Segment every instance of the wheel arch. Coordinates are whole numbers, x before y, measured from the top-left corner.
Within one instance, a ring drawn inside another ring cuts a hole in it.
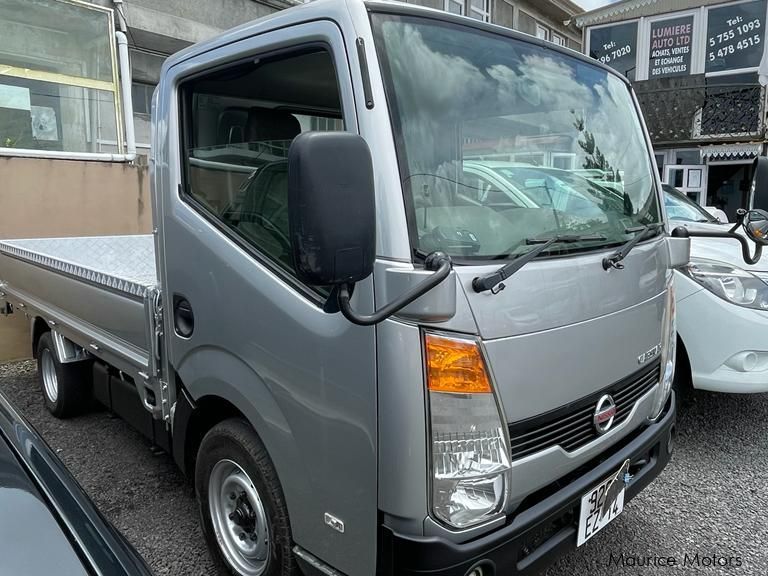
[[[173,449],[175,462],[189,477],[193,477],[198,447],[207,431],[222,420],[239,416],[249,423],[263,444],[275,468],[291,518],[296,518],[303,500],[302,494],[311,494],[310,475],[302,472],[303,466],[291,428],[274,396],[265,381],[248,365],[227,351],[216,348],[197,348],[187,355],[177,369],[177,406],[174,414],[173,433]]]
[[[51,330],[47,321],[43,318],[39,316],[35,316],[30,321],[31,340],[32,352],[32,357],[37,359],[37,349],[40,338],[45,333]]]
[[[175,413],[173,435],[173,453],[176,463],[188,478],[193,478],[198,449],[206,433],[218,423],[230,418],[241,418],[248,421],[247,417],[233,404],[221,396],[213,395],[204,396],[195,401],[190,396],[177,374],[178,389],[177,396],[177,407]]]
[[[693,373],[688,352],[682,337],[678,331],[676,346],[676,358],[675,375],[674,380],[679,389],[682,386],[682,390],[693,388]]]

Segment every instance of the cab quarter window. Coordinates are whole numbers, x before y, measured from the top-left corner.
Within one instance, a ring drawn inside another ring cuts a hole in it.
[[[293,271],[288,228],[288,150],[293,138],[306,131],[344,131],[337,79],[331,56],[325,49],[313,49],[262,60],[256,59],[190,81],[183,86],[185,142],[185,193],[195,200],[205,214],[271,261],[289,272]]]

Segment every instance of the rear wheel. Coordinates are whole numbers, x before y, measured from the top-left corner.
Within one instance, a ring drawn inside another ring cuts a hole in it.
[[[292,576],[300,574],[291,553],[291,533],[287,510],[277,475],[263,444],[247,422],[241,419],[228,419],[214,426],[204,437],[199,448],[195,472],[195,484],[204,534],[212,553],[226,571],[239,576]]]
[[[40,337],[37,348],[38,376],[46,407],[56,418],[67,418],[83,412],[90,405],[91,391],[89,371],[90,362],[82,362],[61,364],[58,360],[50,331]]]

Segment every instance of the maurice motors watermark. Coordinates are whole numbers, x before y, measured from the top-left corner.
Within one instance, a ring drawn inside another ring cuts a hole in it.
[[[614,567],[674,567],[678,566],[703,569],[712,568],[737,568],[743,566],[743,559],[739,556],[721,555],[714,553],[686,553],[682,555],[658,556],[641,556],[622,552],[618,554],[610,553],[607,564]]]

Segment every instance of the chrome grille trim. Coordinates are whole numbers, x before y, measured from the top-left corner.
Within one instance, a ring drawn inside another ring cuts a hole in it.
[[[660,376],[660,363],[657,359],[651,366],[643,368],[629,377],[589,396],[538,417],[509,425],[511,452],[511,459],[516,460],[554,446],[560,446],[569,453],[597,439],[599,435],[593,423],[593,417],[597,402],[604,394],[610,394],[614,399],[617,410],[613,426],[620,424],[628,418],[637,402],[658,383]]]

